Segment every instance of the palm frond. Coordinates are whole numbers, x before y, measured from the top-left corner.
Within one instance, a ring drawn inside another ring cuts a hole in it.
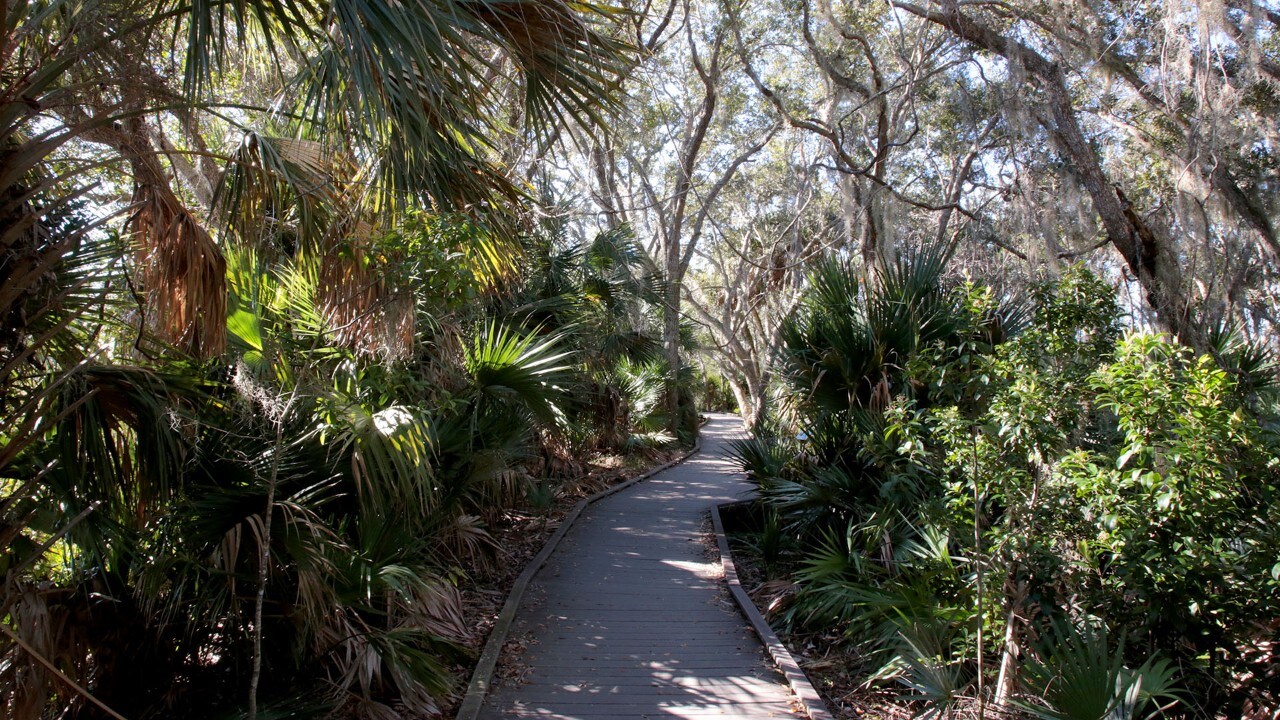
[[[664,365],[660,362],[635,363],[628,360],[623,360],[616,365],[619,387],[628,404],[630,424],[646,431],[655,432],[666,426],[663,403],[665,372]]]
[[[418,407],[395,404],[375,409],[339,394],[332,399],[335,404],[330,423],[321,431],[326,443],[333,448],[334,457],[344,462],[360,502],[360,509],[371,518],[405,512],[422,519],[430,517],[440,501],[435,483],[434,470],[435,440],[431,415]]]
[[[138,274],[151,316],[146,318],[148,327],[169,344],[182,348],[198,357],[212,357],[221,353],[225,345],[226,294],[225,287],[225,262],[220,250],[200,221],[175,196],[165,180],[138,177],[133,198],[133,211],[125,224],[137,248]]]
[[[1181,698],[1175,689],[1173,667],[1166,659],[1149,658],[1136,669],[1126,669],[1123,637],[1113,646],[1104,625],[1079,626],[1060,621],[1047,638],[1040,657],[1032,660],[1024,667],[1030,696],[1013,702],[1016,707],[1042,720],[1130,720],[1153,717]]]
[[[899,655],[902,671],[898,680],[912,692],[905,697],[924,704],[924,709],[917,717],[927,720],[949,717],[953,706],[964,697],[968,679],[963,663],[951,657],[949,629],[946,625],[937,623],[913,623],[899,631],[902,645]]]
[[[341,185],[351,173],[335,154],[317,141],[278,137],[252,131],[245,133],[222,176],[214,198],[214,215],[242,242],[261,249],[272,248],[275,253],[290,255],[299,248],[322,249],[334,225],[343,221],[356,210],[350,198],[343,195]]]
[[[1236,391],[1247,400],[1252,402],[1275,397],[1280,390],[1280,359],[1273,350],[1260,341],[1251,341],[1245,337],[1240,326],[1223,322],[1210,329],[1207,340],[1210,351],[1223,369],[1231,374],[1236,383]]]
[[[561,423],[563,416],[560,406],[564,392],[562,385],[567,379],[568,361],[572,353],[559,350],[560,336],[541,337],[532,333],[522,335],[512,328],[490,321],[481,327],[465,355],[464,362],[476,389],[482,396],[526,410],[539,420],[551,424]]]
[[[308,60],[289,94],[299,99],[295,114],[312,122],[340,124],[358,146],[376,150],[361,180],[375,188],[378,204],[390,208],[404,203],[404,198],[421,198],[444,210],[465,210],[498,196],[515,197],[519,192],[483,155],[507,129],[490,109],[488,96],[497,78],[510,87],[524,87],[523,107],[532,127],[538,129],[570,119],[597,126],[614,102],[612,89],[627,66],[628,47],[605,36],[591,20],[610,14],[604,6],[560,1],[536,4],[498,0],[470,3],[436,0],[404,4],[388,4],[358,0],[334,0],[323,7],[331,32],[321,36],[311,34],[311,24],[277,12],[283,33],[309,48]],[[500,48],[504,55],[492,58],[481,48]]]

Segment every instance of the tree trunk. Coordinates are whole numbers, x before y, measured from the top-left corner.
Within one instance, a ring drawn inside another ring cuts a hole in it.
[[[996,707],[1002,709],[1006,708],[1015,688],[1018,669],[1019,641],[1017,610],[1024,604],[1026,591],[1024,585],[1018,584],[1013,593],[1007,596],[1006,627],[1002,645],[1002,657],[993,702]]]
[[[738,405],[739,413],[745,426],[750,427],[754,424],[756,408],[752,403],[748,391],[740,381],[735,378],[729,378],[727,381]]]
[[[726,358],[732,373],[728,380],[744,423],[749,427],[754,424],[763,411],[766,382],[760,375],[754,359],[748,355],[744,357],[735,354]]]
[[[664,289],[663,328],[662,337],[665,357],[668,365],[666,388],[666,402],[669,429],[673,436],[678,436],[680,424],[679,401],[680,341],[679,337],[681,297],[680,248],[678,242],[670,241],[665,249],[667,283]]]

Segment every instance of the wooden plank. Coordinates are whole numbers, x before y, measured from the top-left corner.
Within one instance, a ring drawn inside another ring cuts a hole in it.
[[[648,659],[652,660],[673,659],[692,660],[708,658],[720,658],[726,661],[736,658],[749,659],[743,666],[747,667],[765,657],[764,653],[748,644],[712,647],[695,645],[683,646],[648,643],[640,644],[619,642],[605,644],[595,647],[557,643],[547,651],[530,650],[527,654],[530,660],[545,661],[558,658],[576,658],[583,661],[613,658]]]
[[[748,486],[713,454],[723,452],[731,420],[718,419],[706,427],[706,452],[625,492],[586,508],[537,578],[538,604],[520,611],[520,620],[528,631],[527,650],[521,657],[523,683],[496,688],[483,705],[484,718],[538,717],[547,720],[608,720],[625,718],[737,718],[794,717],[794,698],[768,663],[761,645],[723,591],[721,562],[707,556],[699,535],[708,506],[740,496]]]
[[[710,513],[727,583],[734,598],[765,645],[774,662],[781,671],[811,720],[833,720],[834,716],[830,712],[821,696],[775,633],[740,583],[718,507],[713,507]]]

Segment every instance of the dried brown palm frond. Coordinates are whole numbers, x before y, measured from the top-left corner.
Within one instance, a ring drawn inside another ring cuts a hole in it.
[[[68,594],[64,591],[50,591],[28,584],[14,582],[7,589],[13,600],[7,618],[8,631],[23,641],[25,649],[12,642],[8,633],[0,637],[0,714],[14,720],[40,720],[51,706],[75,708],[83,702],[83,698],[68,690],[67,679],[84,688],[91,668],[89,647],[71,607],[61,601]],[[62,677],[49,668],[50,664],[59,669]],[[63,693],[68,694],[60,700],[55,700]]]
[[[438,531],[436,539],[440,547],[455,559],[484,567],[488,567],[499,549],[497,542],[486,529],[483,518],[475,515],[463,514],[451,517]],[[513,473],[505,473],[499,477],[511,477]],[[522,490],[527,480],[522,480],[520,490]],[[515,504],[514,500],[505,506],[510,507]]]
[[[322,178],[328,175],[335,163],[335,154],[329,150],[320,142],[299,138],[287,138],[282,137],[273,139],[276,150],[282,159],[298,167],[307,169],[318,177]],[[317,193],[326,191],[323,186],[317,189]]]
[[[374,628],[364,619],[348,609],[341,609],[333,614],[333,623],[323,631],[323,638],[329,641],[329,679],[337,698],[344,701],[346,714],[357,717],[388,718],[396,720],[437,715],[440,710],[440,702],[450,691],[453,682],[447,669],[435,651],[441,644],[431,631],[416,626],[410,621],[388,629]]]
[[[300,551],[295,553],[290,559],[293,563],[294,581],[296,592],[292,618],[300,626],[299,643],[308,646],[311,651],[323,652],[329,644],[323,640],[325,628],[331,624],[338,605],[337,593],[332,580],[335,571],[323,548],[325,541],[304,532],[298,534]],[[299,523],[308,526],[314,526],[314,523]],[[296,529],[289,528],[288,533]]]
[[[7,718],[36,718],[40,717],[57,682],[49,671],[6,637],[0,640],[0,689],[0,707],[5,709]],[[29,644],[48,655],[52,643],[50,624],[47,620],[48,606],[32,587],[10,588],[15,600],[9,615],[14,631]]]
[[[467,377],[462,363],[465,351],[463,327],[452,318],[437,315],[427,317],[421,332],[423,349],[419,356],[418,371],[425,383],[451,393],[461,392],[467,383]]]
[[[545,461],[544,475],[548,477],[579,482],[589,482],[585,465],[578,457],[570,440],[564,433],[545,431],[538,432],[538,439],[541,456]]]
[[[411,596],[400,603],[399,622],[401,626],[421,629],[446,640],[460,642],[467,640],[471,635],[465,615],[462,594],[455,585],[441,578],[424,577],[416,586]]]
[[[519,504],[531,479],[525,469],[514,465],[512,455],[502,448],[476,448],[469,453],[467,474],[465,483],[467,490],[467,502],[465,506],[469,512],[477,513],[484,522],[496,523],[504,514],[506,510]],[[450,529],[444,528],[441,532],[448,533]]]
[[[377,355],[393,360],[406,359],[412,352],[416,331],[414,302],[411,294],[392,289],[370,260],[368,251],[356,244],[337,252],[326,253],[321,260],[319,275],[319,296],[320,308],[338,345],[371,355]]]
[[[556,486],[559,492],[571,497],[582,497],[592,495],[606,488],[616,476],[610,475],[593,475],[585,474],[570,475],[557,482]]]
[[[132,212],[125,226],[135,242],[139,280],[147,303],[147,324],[161,339],[198,357],[215,357],[225,348],[226,288],[225,281],[226,263],[219,248],[201,222],[176,197],[167,182],[150,180],[138,175],[136,179]]]

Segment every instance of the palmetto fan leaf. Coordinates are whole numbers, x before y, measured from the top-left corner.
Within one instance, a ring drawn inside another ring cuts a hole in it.
[[[847,386],[850,381],[857,382],[872,371],[873,337],[866,323],[859,293],[859,276],[849,267],[831,261],[820,266],[811,275],[811,284],[801,306],[780,328],[782,371],[807,400],[817,406],[838,410],[848,407],[857,388]]]
[[[136,482],[166,482],[180,475],[177,468],[185,442],[174,425],[183,404],[192,405],[210,401],[211,384],[182,372],[158,372],[138,367],[85,365],[62,389],[61,407],[65,409],[55,438],[66,461],[61,472],[72,483],[69,495],[87,502],[97,500],[108,502],[119,517],[145,521],[148,501],[173,493],[177,489],[169,486],[138,488]]]
[[[485,291],[493,291],[518,275],[523,255],[523,248],[506,234],[489,224],[455,215],[448,219],[464,228],[465,238],[457,249],[471,274]]]
[[[953,705],[961,699],[969,679],[963,659],[951,657],[950,626],[944,622],[908,622],[903,619],[904,628],[900,631],[901,645],[897,664],[903,668],[899,681],[911,691],[909,698],[925,702],[922,712],[915,716],[923,720],[951,717]]]
[[[911,255],[901,256],[881,269],[878,285],[868,294],[867,309],[868,324],[873,328],[878,345],[884,348],[886,359],[904,358],[920,346],[950,337],[959,326],[956,300],[942,284],[947,258],[942,248],[926,248]]]
[[[427,518],[440,501],[434,481],[434,463],[435,443],[430,414],[420,408],[397,404],[375,409],[339,395],[333,399],[338,405],[333,421],[325,430],[326,440],[334,449],[335,458],[346,464],[360,501],[360,508],[372,517],[400,512],[412,517]]]
[[[618,385],[629,404],[632,424],[645,432],[657,432],[663,429],[665,418],[662,406],[665,372],[665,365],[659,361],[635,362],[624,359],[618,363],[616,371],[619,380]]]
[[[596,125],[603,121],[599,113],[601,88],[609,88],[616,80],[629,50],[625,45],[604,38],[584,19],[584,15],[608,16],[621,13],[619,9],[579,2],[543,3],[526,0],[507,0],[500,2],[476,3],[471,6],[477,17],[506,42],[525,73],[525,98],[535,127],[544,131],[549,120],[555,119],[562,123],[570,119]]]
[[[484,397],[525,409],[541,422],[558,423],[564,418],[559,405],[563,398],[562,385],[568,378],[570,352],[559,352],[560,336],[543,337],[533,334],[522,335],[510,327],[491,321],[483,326],[467,350],[464,361],[476,389]]]
[[[902,257],[881,269],[877,282],[864,283],[855,269],[837,260],[821,265],[811,274],[810,285],[800,308],[781,328],[783,370],[813,406],[834,412],[857,407],[881,408],[888,400],[905,362],[917,349],[937,341],[954,339],[962,318],[957,297],[943,285],[946,257],[941,250],[927,249]]]
[[[1237,384],[1237,390],[1248,400],[1255,402],[1261,398],[1274,397],[1280,389],[1280,359],[1274,350],[1259,341],[1251,341],[1246,338],[1241,327],[1223,322],[1210,329],[1207,340],[1211,351],[1222,367],[1233,376]]]
[[[315,248],[350,207],[344,200],[338,184],[340,173],[338,156],[318,141],[279,137],[253,132],[244,135],[222,179],[215,198],[215,211],[225,225],[241,239],[253,245],[260,245],[273,241],[281,247],[300,244]]]
[[[1026,665],[1027,685],[1044,702],[1014,701],[1016,707],[1041,720],[1132,720],[1162,716],[1162,711],[1180,700],[1180,693],[1175,690],[1173,666],[1165,659],[1149,658],[1135,670],[1125,667],[1125,645],[1123,637],[1113,646],[1105,626],[1078,627],[1067,622],[1059,622],[1044,644],[1041,658],[1033,660]]]

